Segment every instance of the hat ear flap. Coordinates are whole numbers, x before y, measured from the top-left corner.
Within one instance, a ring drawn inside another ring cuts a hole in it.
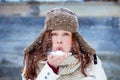
[[[78,32],[76,32],[76,34],[77,40],[79,45],[83,51],[83,52],[90,53],[88,54],[92,55],[96,53],[94,49],[90,46],[88,44]]]
[[[74,33],[76,34],[76,37],[79,45],[82,51],[81,51],[84,55],[85,53],[90,55],[93,59],[94,60],[94,64],[97,64],[97,60],[96,53],[95,49],[94,49],[90,46],[88,44],[78,32]]]
[[[24,50],[25,54],[26,53],[34,52],[39,46],[43,41],[44,37],[46,31],[42,31],[38,36],[32,43],[33,44],[31,44],[26,48]]]

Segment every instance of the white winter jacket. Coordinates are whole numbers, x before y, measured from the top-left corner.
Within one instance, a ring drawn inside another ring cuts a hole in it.
[[[87,71],[89,75],[88,77],[83,77],[78,80],[107,80],[106,76],[101,63],[101,60],[97,57],[98,64],[97,62],[97,64],[93,64],[92,68],[88,68]],[[41,71],[38,75],[36,79],[37,80],[56,80],[60,77],[62,76],[60,75],[58,75],[54,73],[52,69],[51,69],[47,63],[46,63],[42,70]],[[22,76],[22,80],[26,80],[23,75]],[[70,79],[64,79],[67,80],[72,80]],[[62,80],[64,80],[63,78]]]

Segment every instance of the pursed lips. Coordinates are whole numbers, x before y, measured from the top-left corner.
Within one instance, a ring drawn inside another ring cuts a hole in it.
[[[57,47],[57,50],[63,51],[64,50],[63,47]]]

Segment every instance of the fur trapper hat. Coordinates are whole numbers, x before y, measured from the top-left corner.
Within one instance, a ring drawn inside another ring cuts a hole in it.
[[[39,34],[39,36],[35,39],[33,43],[25,49],[25,53],[27,53],[31,51],[32,50],[33,50],[38,47],[41,42],[42,44],[42,40],[45,32],[51,30],[64,30],[69,31],[76,34],[76,35],[78,39],[77,39],[79,43],[80,47],[83,50],[87,53],[93,56],[93,54],[95,58],[96,57],[95,54],[95,50],[88,45],[87,43],[80,34],[77,30],[78,30],[78,25],[79,27],[78,23],[78,19],[75,13],[69,10],[70,9],[62,8],[55,8],[57,9],[53,9],[48,12],[45,20],[45,23],[43,32]]]
[[[77,32],[78,26],[78,19],[76,15],[71,11],[67,9],[63,8],[57,8],[59,9],[54,9],[48,12],[46,18],[45,25],[45,29],[48,30],[64,30],[72,32]]]

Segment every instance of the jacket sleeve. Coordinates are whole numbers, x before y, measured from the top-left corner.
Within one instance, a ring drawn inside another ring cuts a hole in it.
[[[92,67],[87,69],[88,75],[89,73],[88,77],[85,77],[81,79],[84,80],[107,80],[107,79],[106,75],[102,66],[101,60],[97,57],[97,62],[99,63],[95,64],[93,63]]]
[[[51,69],[47,63],[46,63],[42,70],[41,71],[38,75],[36,79],[37,80],[56,80],[59,76],[60,75],[55,74],[52,69]]]

